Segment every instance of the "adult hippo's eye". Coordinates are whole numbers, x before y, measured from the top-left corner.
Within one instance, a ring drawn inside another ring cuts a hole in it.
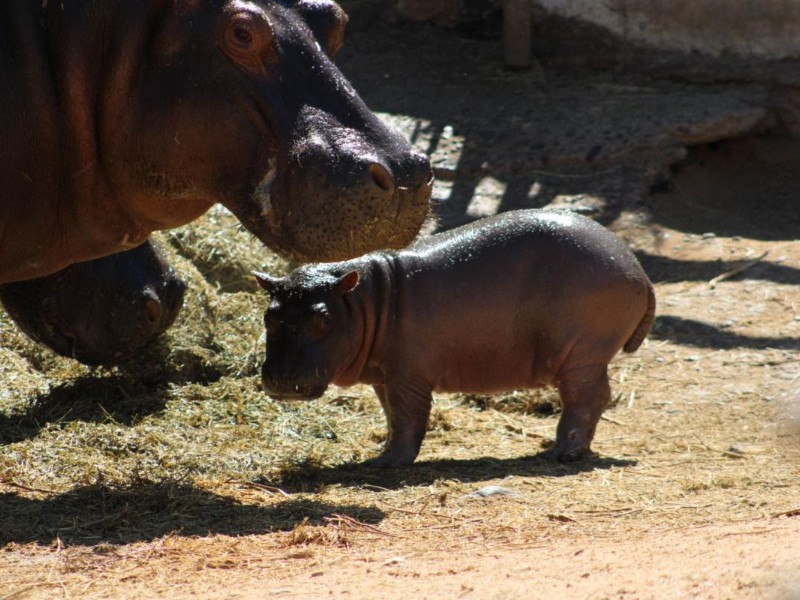
[[[221,46],[226,55],[236,64],[248,71],[255,73],[262,73],[266,62],[272,61],[273,38],[271,26],[265,14],[255,11],[241,11],[229,17],[225,26]]]
[[[258,24],[254,16],[244,13],[233,17],[229,23],[227,33],[228,43],[234,48],[241,50],[249,50],[253,44]]]
[[[253,38],[252,34],[248,30],[243,27],[233,27],[233,35],[236,41],[244,45],[248,45],[252,42]]]

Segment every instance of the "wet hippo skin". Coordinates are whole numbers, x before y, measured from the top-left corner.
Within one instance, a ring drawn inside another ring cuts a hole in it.
[[[5,0],[0,5],[0,178],[0,284],[45,276],[71,265],[137,247],[154,231],[180,226],[200,216],[216,202],[222,203],[263,243],[295,261],[340,260],[380,248],[400,248],[414,238],[429,210],[431,171],[430,161],[372,114],[332,60],[343,42],[347,17],[333,0],[139,0],[72,0],[68,1]]]
[[[506,213],[423,239],[401,251],[372,253],[351,261],[303,266],[282,279],[259,273],[256,277],[272,298],[265,316],[268,346],[262,372],[264,391],[279,399],[313,399],[322,395],[330,383],[346,386],[360,382],[372,384],[386,414],[389,432],[384,452],[369,464],[381,467],[403,466],[414,462],[426,430],[433,392],[493,392],[554,385],[559,389],[563,408],[554,445],[546,456],[564,461],[578,458],[589,450],[600,415],[610,400],[607,364],[620,349],[632,353],[642,343],[654,319],[655,299],[652,285],[633,254],[616,236],[595,222],[568,211],[530,210]]]

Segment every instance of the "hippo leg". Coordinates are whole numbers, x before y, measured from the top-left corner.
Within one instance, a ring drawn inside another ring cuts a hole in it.
[[[392,385],[375,385],[374,388],[385,413],[388,427],[388,437],[383,451],[380,456],[363,462],[364,466],[375,468],[393,468],[411,465],[417,456],[423,439],[425,435],[432,402],[432,390],[413,384],[394,384]]]
[[[575,460],[588,453],[600,417],[610,400],[610,387],[607,372],[607,364],[586,367],[563,374],[560,379],[559,388],[562,405],[562,413],[557,427],[556,444],[543,454],[550,460],[570,461]]]

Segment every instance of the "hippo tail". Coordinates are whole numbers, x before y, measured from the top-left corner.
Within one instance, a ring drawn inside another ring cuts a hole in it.
[[[652,285],[648,280],[647,284],[648,296],[648,305],[644,315],[636,329],[624,345],[623,350],[627,353],[631,353],[637,350],[646,337],[653,323],[655,318],[656,300],[654,290]]]

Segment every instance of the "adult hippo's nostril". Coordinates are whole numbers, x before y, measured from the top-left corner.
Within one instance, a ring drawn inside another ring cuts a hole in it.
[[[160,322],[162,315],[162,306],[160,301],[154,298],[148,298],[145,303],[145,311],[147,318],[149,322],[154,324]]]
[[[408,154],[404,162],[402,171],[403,175],[397,177],[397,185],[408,189],[414,192],[425,188],[430,185],[433,177],[432,167],[428,156],[421,152],[415,150]]]
[[[168,280],[161,298],[162,306],[162,314],[161,331],[167,329],[176,319],[183,305],[184,297],[186,289],[186,283],[182,280],[172,271],[170,274],[171,278]]]
[[[393,194],[395,189],[395,183],[393,177],[385,167],[378,163],[373,163],[369,165],[368,171],[375,185],[387,194]]]

